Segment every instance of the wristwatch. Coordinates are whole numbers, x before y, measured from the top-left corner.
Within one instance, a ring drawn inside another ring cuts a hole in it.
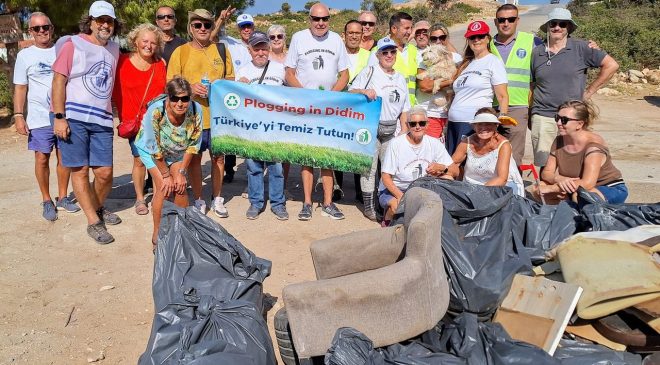
[[[180,173],[182,175],[187,177],[187,169],[178,169],[178,173]]]
[[[65,115],[62,113],[55,113],[54,116],[55,119],[65,119]]]

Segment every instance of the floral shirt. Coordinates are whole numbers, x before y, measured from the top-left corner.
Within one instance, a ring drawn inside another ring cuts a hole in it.
[[[202,108],[197,102],[191,102],[184,121],[180,126],[176,126],[171,123],[165,110],[165,103],[163,98],[163,101],[158,101],[151,104],[144,115],[141,127],[136,137],[135,143],[136,147],[153,156],[154,159],[164,159],[168,165],[182,160],[185,153],[196,154],[199,152],[201,144],[202,126]]]

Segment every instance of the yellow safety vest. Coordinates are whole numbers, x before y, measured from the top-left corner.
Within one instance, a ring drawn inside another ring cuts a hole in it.
[[[530,89],[531,75],[531,65],[532,51],[534,47],[534,38],[533,34],[525,32],[518,32],[517,36],[511,51],[505,63],[507,73],[508,83],[507,89],[509,98],[509,106],[527,106]],[[497,49],[492,39],[491,41],[491,50],[498,58],[502,58]],[[497,105],[496,100],[494,105]]]
[[[400,56],[401,52],[398,52],[396,60],[393,69],[402,75],[403,75],[407,83],[410,103],[413,107],[416,103],[416,95],[417,68],[418,70],[417,58],[418,48],[414,45],[409,43],[404,46],[404,49],[407,48],[407,60]],[[371,51],[372,53],[376,53],[376,45]]]
[[[362,48],[359,48],[358,55],[356,64],[352,66],[349,70],[349,84],[351,84],[356,76],[367,66],[370,55],[369,51]]]

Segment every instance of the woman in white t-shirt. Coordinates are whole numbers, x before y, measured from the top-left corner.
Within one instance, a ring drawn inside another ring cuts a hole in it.
[[[453,153],[462,137],[467,135],[473,130],[470,124],[477,110],[483,107],[492,107],[493,95],[497,98],[501,114],[506,114],[508,110],[507,76],[505,67],[502,61],[490,52],[490,42],[491,38],[488,25],[481,20],[470,23],[465,34],[468,45],[465,51],[464,59],[459,68],[453,84],[453,88],[455,95],[449,110],[446,143],[448,152]]]
[[[286,30],[282,25],[274,24],[269,27],[267,32],[270,42],[270,60],[277,62],[283,65],[287,57],[286,38]]]
[[[452,179],[449,169],[453,162],[451,157],[447,152],[443,144],[437,139],[426,135],[426,130],[428,119],[425,111],[422,107],[416,106],[409,111],[408,131],[391,140],[386,151],[381,168],[381,183],[379,187],[379,203],[386,210],[382,225],[387,227],[395,212],[404,193],[412,182],[418,178],[428,175],[443,178]]]
[[[452,157],[455,165],[449,171],[454,176],[458,176],[459,172],[457,166],[465,162],[463,180],[473,184],[489,186],[507,186],[513,189],[514,194],[524,197],[524,186],[522,178],[512,157],[512,147],[507,138],[500,133],[504,131],[499,129],[500,123],[493,108],[488,107],[479,109],[470,124],[475,133],[461,141]]]

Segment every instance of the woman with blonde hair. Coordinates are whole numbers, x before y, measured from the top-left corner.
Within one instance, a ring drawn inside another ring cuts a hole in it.
[[[283,64],[285,60],[287,55],[286,38],[286,32],[285,28],[281,25],[274,24],[268,28],[267,34],[270,40],[270,45],[271,49],[270,56],[270,60]]]
[[[135,212],[139,215],[145,215],[149,213],[148,207],[145,200],[144,185],[146,170],[144,165],[141,161],[134,143],[143,115],[150,100],[164,91],[166,80],[166,66],[161,57],[164,44],[163,32],[154,25],[145,23],[137,26],[127,35],[127,42],[131,53],[120,55],[117,67],[117,74],[113,92],[113,100],[117,108],[120,121],[118,131],[120,136],[128,139],[133,157],[132,179],[136,195]]]

